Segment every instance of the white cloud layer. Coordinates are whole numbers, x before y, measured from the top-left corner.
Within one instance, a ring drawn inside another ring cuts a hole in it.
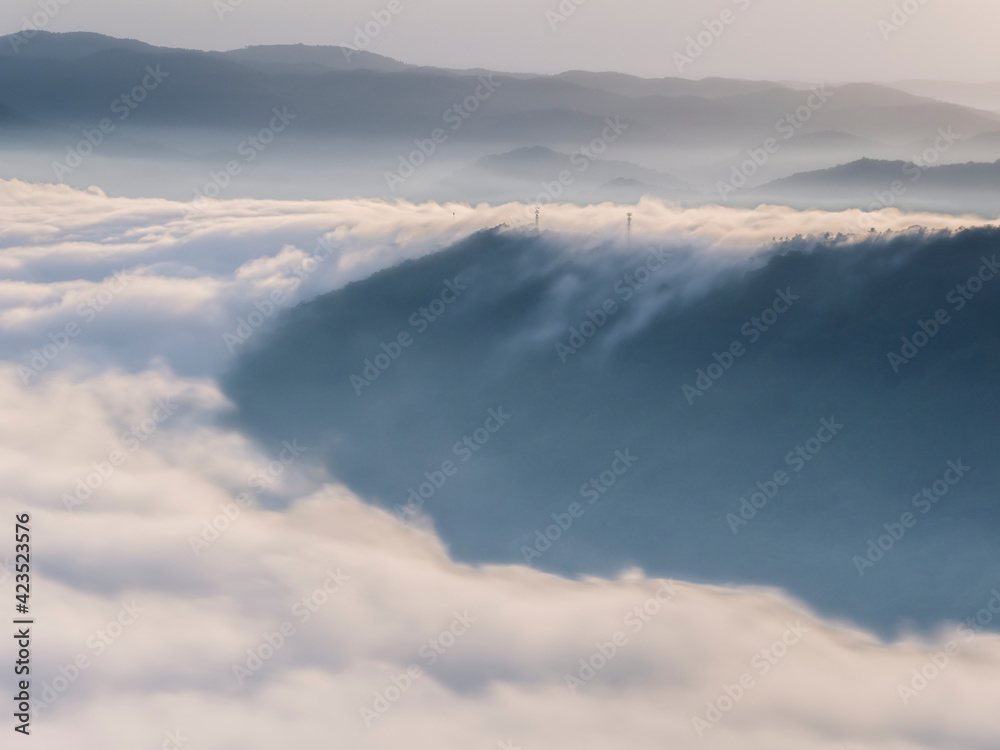
[[[5,519],[30,511],[33,534],[33,689],[37,698],[56,698],[34,718],[32,746],[48,750],[165,747],[209,749],[339,746],[358,748],[712,748],[746,750],[904,750],[996,747],[1000,636],[948,627],[932,643],[910,638],[889,645],[848,625],[824,621],[779,591],[664,582],[627,570],[616,580],[570,581],[517,566],[472,568],[454,563],[431,529],[408,526],[360,501],[310,461],[310,450],[290,435],[284,452],[269,456],[223,424],[228,405],[214,379],[229,357],[221,333],[275,289],[292,303],[401,259],[428,252],[481,227],[525,218],[525,207],[467,207],[375,202],[285,203],[262,201],[221,202],[194,220],[170,202],[114,199],[62,188],[0,182],[5,282],[0,283],[0,326],[7,341],[0,357],[0,511]],[[721,248],[747,249],[776,235],[847,230],[853,216],[776,208],[683,210],[646,201],[636,210],[640,232],[651,242],[676,236]],[[611,238],[619,231],[621,207],[546,208],[547,227]],[[44,370],[24,379],[31,354],[71,321],[82,331]],[[133,277],[89,323],[76,311],[116,270]],[[341,248],[293,290],[294,269],[324,236]],[[894,226],[958,226],[958,218],[889,214]],[[983,590],[982,606],[1000,608],[1000,597]],[[287,511],[269,510],[275,497],[291,501]],[[11,639],[4,639],[3,663],[14,659]],[[7,602],[14,594],[9,575],[0,585]]]

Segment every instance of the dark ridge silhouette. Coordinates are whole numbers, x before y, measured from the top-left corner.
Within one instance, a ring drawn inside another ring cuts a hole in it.
[[[1000,231],[981,229],[952,235],[919,232],[852,243],[843,238],[789,240],[745,261],[718,261],[685,247],[668,248],[663,263],[647,249],[581,251],[573,239],[487,230],[443,252],[400,265],[291,310],[272,334],[253,339],[224,386],[238,407],[238,424],[269,446],[297,436],[335,476],[372,503],[401,512],[415,492],[431,493],[422,503],[455,557],[469,563],[522,562],[566,575],[615,574],[627,565],[688,580],[782,586],[828,615],[846,618],[888,634],[967,616],[981,606],[981,592],[997,585],[1000,473],[995,457],[1000,366],[1000,277],[981,284],[967,281],[998,258]],[[939,501],[913,500],[960,460],[972,468]],[[460,442],[486,424],[489,409],[502,409],[511,419],[473,453]],[[617,452],[639,457],[604,493],[583,487],[615,466]],[[573,502],[585,512],[547,546],[539,534],[564,520]],[[437,303],[433,323],[424,315],[449,282],[467,286],[450,304]],[[899,539],[890,539],[905,512],[917,520]],[[773,484],[779,470],[791,478],[784,487]],[[445,461],[452,461],[458,473],[445,479]],[[743,345],[742,356],[728,356],[734,341]],[[404,331],[412,343],[396,345]]]

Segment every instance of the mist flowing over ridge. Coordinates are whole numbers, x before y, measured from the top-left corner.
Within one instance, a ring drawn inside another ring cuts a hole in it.
[[[362,496],[409,519],[427,514],[459,561],[529,564],[566,574],[612,574],[627,566],[688,580],[782,586],[824,612],[890,633],[906,627],[929,628],[966,610],[997,572],[992,559],[1000,482],[991,453],[996,439],[997,295],[981,291],[999,275],[997,230],[981,229],[952,234],[915,232],[895,237],[790,241],[747,259],[713,257],[681,244],[627,251],[608,245],[581,253],[556,236],[480,233],[446,251],[387,270],[289,312],[270,336],[252,341],[225,386],[240,408],[239,423],[263,440],[294,432],[319,445],[328,468]],[[558,543],[537,535],[575,503],[587,510]],[[919,522],[882,555],[868,543],[896,529],[907,511]],[[492,415],[488,440],[480,445],[465,440]],[[952,490],[956,462],[972,467]],[[442,466],[449,459],[459,471],[446,479]],[[917,590],[900,585],[913,577],[926,581]],[[947,499],[920,493],[944,486]],[[504,427],[493,434],[501,407]]]

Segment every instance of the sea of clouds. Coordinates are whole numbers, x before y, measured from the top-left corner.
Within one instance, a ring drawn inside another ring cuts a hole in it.
[[[271,455],[229,425],[233,408],[218,386],[234,355],[225,337],[257,310],[263,327],[280,321],[265,301],[288,307],[407,259],[427,255],[485,227],[532,225],[531,208],[364,201],[298,202],[242,200],[192,207],[162,200],[106,198],[101,192],[0,181],[0,501],[3,519],[27,512],[33,517],[34,745],[39,748],[251,748],[339,746],[358,748],[737,748],[741,750],[893,750],[995,748],[1000,742],[996,719],[1000,636],[950,624],[934,638],[886,642],[849,624],[823,620],[781,591],[654,580],[633,569],[611,579],[569,580],[519,566],[466,566],[453,562],[432,528],[409,525],[351,495],[290,433],[286,450]],[[859,231],[859,212],[798,212],[779,207],[682,209],[652,200],[633,209],[636,237],[682,239],[718,256],[751,254],[775,237]],[[546,207],[542,227],[593,243],[624,238],[622,206]],[[884,212],[864,218],[882,231],[973,226],[981,219]],[[13,598],[14,578],[0,570],[2,596]],[[1000,599],[984,590],[983,609],[1000,608]],[[7,638],[1,658],[11,664],[13,647]]]

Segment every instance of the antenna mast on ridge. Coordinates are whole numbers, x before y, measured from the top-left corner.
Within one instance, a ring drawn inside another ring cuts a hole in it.
[[[627,246],[631,248],[631,234],[632,218],[632,214],[630,211],[627,215]]]

